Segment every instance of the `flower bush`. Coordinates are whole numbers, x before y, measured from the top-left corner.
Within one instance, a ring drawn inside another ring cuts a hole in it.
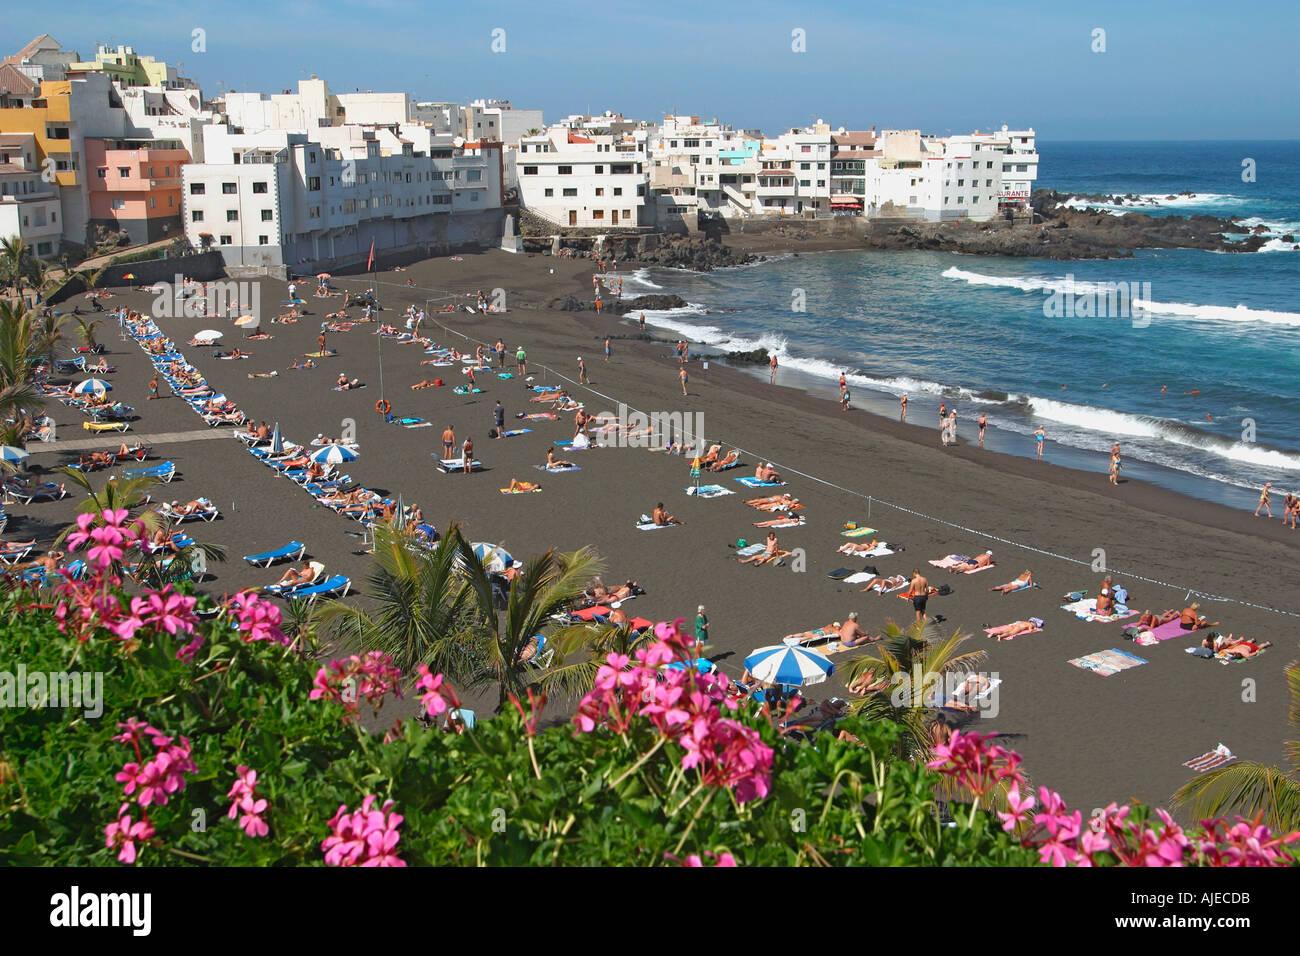
[[[845,865],[1274,865],[1294,862],[1295,834],[1278,835],[1250,821],[1207,821],[1185,830],[1161,811],[1112,806],[1086,821],[1046,787],[1030,795],[1015,755],[984,735],[955,734],[929,764],[897,760],[898,729],[854,717],[843,723],[855,741],[822,734],[811,744],[790,742],[776,727],[784,716],[742,710],[719,678],[696,672],[692,639],[672,623],[657,625],[655,642],[632,657],[609,656],[570,720],[546,715],[547,699],[530,691],[469,731],[454,688],[426,667],[403,676],[382,653],[314,663],[282,633],[279,608],[255,597],[237,596],[211,620],[199,617],[192,599],[168,589],[128,597],[116,569],[140,530],[113,511],[80,522],[69,541],[91,565],[86,578],[58,585],[52,605],[21,591],[0,595],[0,611],[9,621],[5,656],[35,672],[79,671],[104,675],[102,715],[71,707],[0,708],[0,863],[29,865],[666,865],[670,866]],[[412,708],[433,725],[362,712],[358,702],[390,706],[403,687],[414,687]],[[954,786],[961,802],[943,806],[935,795]]]

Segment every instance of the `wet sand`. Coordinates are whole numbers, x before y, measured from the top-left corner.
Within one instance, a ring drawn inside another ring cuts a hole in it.
[[[943,450],[931,422],[900,425],[714,364],[689,363],[689,396],[682,397],[670,344],[614,339],[612,362],[603,362],[602,337],[635,333],[634,319],[525,307],[591,289],[591,263],[490,252],[412,264],[404,271],[335,278],[336,289],[376,288],[384,307],[378,318],[399,326],[407,303],[473,303],[466,293],[505,288],[508,315],[431,314],[425,333],[439,345],[468,350],[503,336],[510,356],[522,344],[537,382],[561,383],[592,412],[617,412],[620,401],[643,412],[702,413],[706,439],[742,448],[742,467],[711,479],[739,493],[707,501],[689,497],[690,459],[637,448],[603,448],[567,453],[583,470],[554,476],[536,470],[552,440],[572,437],[572,414],[553,422],[518,422],[516,412],[537,410],[522,382],[480,373],[481,395],[454,396],[459,370],[424,366],[420,347],[383,341],[384,394],[396,414],[426,418],[433,427],[411,430],[385,423],[372,406],[380,398],[377,323],[327,337],[339,353],[308,372],[285,370],[302,353],[313,352],[323,313],[340,309],[342,299],[311,299],[312,281],[298,283],[309,313],[296,325],[263,324],[274,339],[248,342],[222,319],[162,318],[159,324],[180,344],[203,327],[225,330],[225,344],[253,352],[247,361],[215,361],[211,349],[180,345],[187,358],[255,420],[278,421],[286,437],[306,443],[320,432],[335,438],[352,419],[362,457],[345,470],[363,484],[416,503],[439,529],[459,520],[471,540],[499,542],[517,555],[592,544],[606,560],[608,583],[633,577],[649,592],[627,605],[627,613],[658,620],[693,616],[698,603],[709,607],[713,660],[735,677],[748,651],[858,611],[864,628],[912,620],[912,606],[892,595],[865,594],[825,576],[831,569],[873,564],[885,575],[920,569],[954,593],[930,599],[929,610],[947,618],[929,633],[973,633],[963,649],[989,653],[981,669],[1001,677],[996,713],[971,721],[976,730],[1006,733],[1032,776],[1083,809],[1133,797],[1161,803],[1192,773],[1180,764],[1223,742],[1242,758],[1280,763],[1287,734],[1283,667],[1296,656],[1295,618],[1240,604],[1202,600],[1202,611],[1228,631],[1276,645],[1257,660],[1226,666],[1186,655],[1194,636],[1140,648],[1120,636],[1123,624],[1082,623],[1058,607],[1069,590],[1097,588],[1096,548],[1138,610],[1182,607],[1188,589],[1295,611],[1299,535],[1270,522],[1130,481],[1111,489],[1105,477],[963,446]],[[221,521],[186,526],[196,538],[228,549],[206,587],[215,592],[272,581],[284,568],[251,569],[239,558],[298,539],[332,572],[346,573],[363,593],[370,559],[356,554],[360,526],[317,505],[304,491],[255,462],[234,438],[158,446],[154,460],[175,460],[181,476],[160,493],[171,500],[209,496],[223,509]],[[777,531],[783,548],[804,548],[806,568],[741,566],[727,543],[765,536],[753,523],[770,517],[743,505],[751,493],[733,479],[752,474],[760,457],[788,475],[787,490],[805,504],[806,526]],[[142,350],[106,325],[99,334],[116,366],[114,397],[136,405],[138,435],[202,430],[200,418],[176,398],[145,402],[148,365]],[[74,501],[11,507],[9,538],[47,537],[71,517]],[[446,424],[473,439],[484,473],[441,475],[431,458]],[[868,524],[907,550],[889,557],[851,559],[836,553],[846,521]],[[1149,663],[1105,678],[1067,664],[1069,659],[1111,647],[1134,653]],[[989,547],[999,568],[974,575],[953,575],[925,563],[950,553],[973,554]],[[998,644],[981,629],[1031,617],[1045,618],[1044,632]],[[641,533],[634,521],[661,500],[686,526]],[[486,438],[497,398],[505,405],[508,427],[530,427],[531,434],[495,441]],[[1006,597],[987,591],[1028,569],[1041,587]],[[54,404],[61,438],[83,438],[80,413]],[[32,462],[51,468],[62,460],[56,446],[32,445]],[[511,477],[542,483],[540,494],[501,495]],[[108,302],[148,311],[153,295],[122,292]],[[273,316],[286,287],[262,283],[263,312]],[[360,391],[331,391],[340,371],[368,383]],[[835,677],[808,692],[812,700],[845,692]],[[409,384],[438,373],[448,386],[411,392]],[[578,355],[585,358],[592,386],[576,386]],[[247,378],[274,369],[276,378]]]

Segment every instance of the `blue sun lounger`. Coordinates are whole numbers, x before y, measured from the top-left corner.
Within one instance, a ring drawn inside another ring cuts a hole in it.
[[[301,559],[305,552],[305,545],[299,542],[293,541],[279,548],[258,554],[244,556],[244,560],[254,566],[268,567],[275,562],[283,559],[294,560]]]
[[[140,478],[155,478],[165,483],[169,483],[175,475],[177,470],[174,462],[168,461],[152,467],[135,469],[127,469],[122,472],[122,476],[129,479]]]
[[[290,590],[278,592],[278,596],[288,599],[312,598],[324,594],[329,594],[344,598],[350,589],[350,579],[342,575],[336,575],[323,582]]]

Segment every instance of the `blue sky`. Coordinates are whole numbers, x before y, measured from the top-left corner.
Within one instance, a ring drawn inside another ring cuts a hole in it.
[[[636,118],[657,119],[667,112],[694,114],[771,132],[823,118],[837,127],[919,127],[931,133],[1031,124],[1046,139],[1300,139],[1300,118],[1288,69],[1300,31],[1300,3],[1269,0],[1240,5],[1202,0],[983,2],[805,2],[686,3],[675,0],[608,0],[597,4],[482,0],[454,4],[388,0],[268,3],[233,0],[203,5],[145,0],[104,3],[65,2],[6,7],[4,35],[15,47],[44,32],[88,57],[99,40],[178,62],[212,94],[219,88],[279,92],[315,72],[336,90],[399,90],[427,99],[509,98],[519,107],[543,108],[547,121],[571,113],[616,109]],[[206,53],[191,50],[193,29],[206,30]],[[494,29],[505,30],[505,52],[491,51]],[[1105,30],[1105,52],[1092,52],[1095,29]],[[806,52],[792,50],[794,30],[803,30]]]

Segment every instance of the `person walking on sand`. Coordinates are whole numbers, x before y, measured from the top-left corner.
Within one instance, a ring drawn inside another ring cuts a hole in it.
[[[159,393],[159,383],[158,376],[155,374],[150,380],[148,384],[149,393],[148,396],[148,400],[153,400],[158,399],[161,397]]]
[[[769,365],[770,374],[769,383],[771,384],[775,384],[776,377],[778,366],[778,358],[775,352],[770,356]]]
[[[527,372],[526,368],[527,356],[525,350],[522,345],[518,347],[515,358],[518,373],[521,377],[526,376]]]
[[[604,341],[604,359],[607,364],[610,361],[611,351],[611,338],[607,335]]]
[[[704,604],[697,607],[697,616],[695,620],[695,640],[697,649],[707,643],[709,635],[709,623]]]
[[[505,346],[503,340],[498,339],[494,346],[494,350],[497,356],[499,368],[504,370],[505,366]]]
[[[850,408],[850,392],[846,385],[841,384],[840,393],[840,402],[842,411],[847,412]]]
[[[1270,495],[1272,482],[1270,481],[1265,483],[1261,491],[1258,504],[1254,516],[1258,516],[1261,508],[1266,511],[1268,517],[1272,518],[1270,500]]]
[[[442,436],[442,440],[444,451],[444,459],[451,460],[456,440],[453,426],[449,424],[445,429]]]
[[[1034,435],[1037,447],[1037,459],[1042,461],[1043,455],[1044,444],[1045,438],[1045,431],[1041,426],[1035,431]]]
[[[646,330],[646,322],[644,312],[639,315],[639,330],[643,335]]]
[[[916,623],[924,623],[926,619],[925,612],[929,594],[929,583],[927,578],[920,573],[919,569],[914,568],[909,590],[915,614]]]
[[[589,380],[587,376],[586,367],[583,359],[580,355],[577,360],[579,375],[579,384],[590,384]]]
[[[957,445],[957,414],[955,408],[949,411],[948,422],[948,439],[950,445]]]
[[[1116,451],[1112,451],[1109,468],[1109,481],[1113,486],[1118,486],[1118,478],[1121,466],[1120,461],[1120,454]]]
[[[463,472],[469,475],[472,471],[473,459],[473,443],[471,438],[467,437],[464,441],[462,447],[462,456]]]
[[[906,422],[908,399],[906,393],[905,393],[900,396],[900,422]]]
[[[683,364],[679,369],[679,380],[681,385],[683,397],[688,395],[687,388],[688,375],[686,367]]]
[[[978,426],[978,443],[981,448],[984,446],[985,433],[987,425],[987,419],[985,413],[981,412],[977,422]]]
[[[504,437],[502,433],[504,429],[505,410],[503,404],[498,399],[494,408],[494,421],[496,437],[499,439]]]
[[[326,351],[326,339],[324,331],[323,331],[317,336],[318,350],[321,355],[324,355]]]

